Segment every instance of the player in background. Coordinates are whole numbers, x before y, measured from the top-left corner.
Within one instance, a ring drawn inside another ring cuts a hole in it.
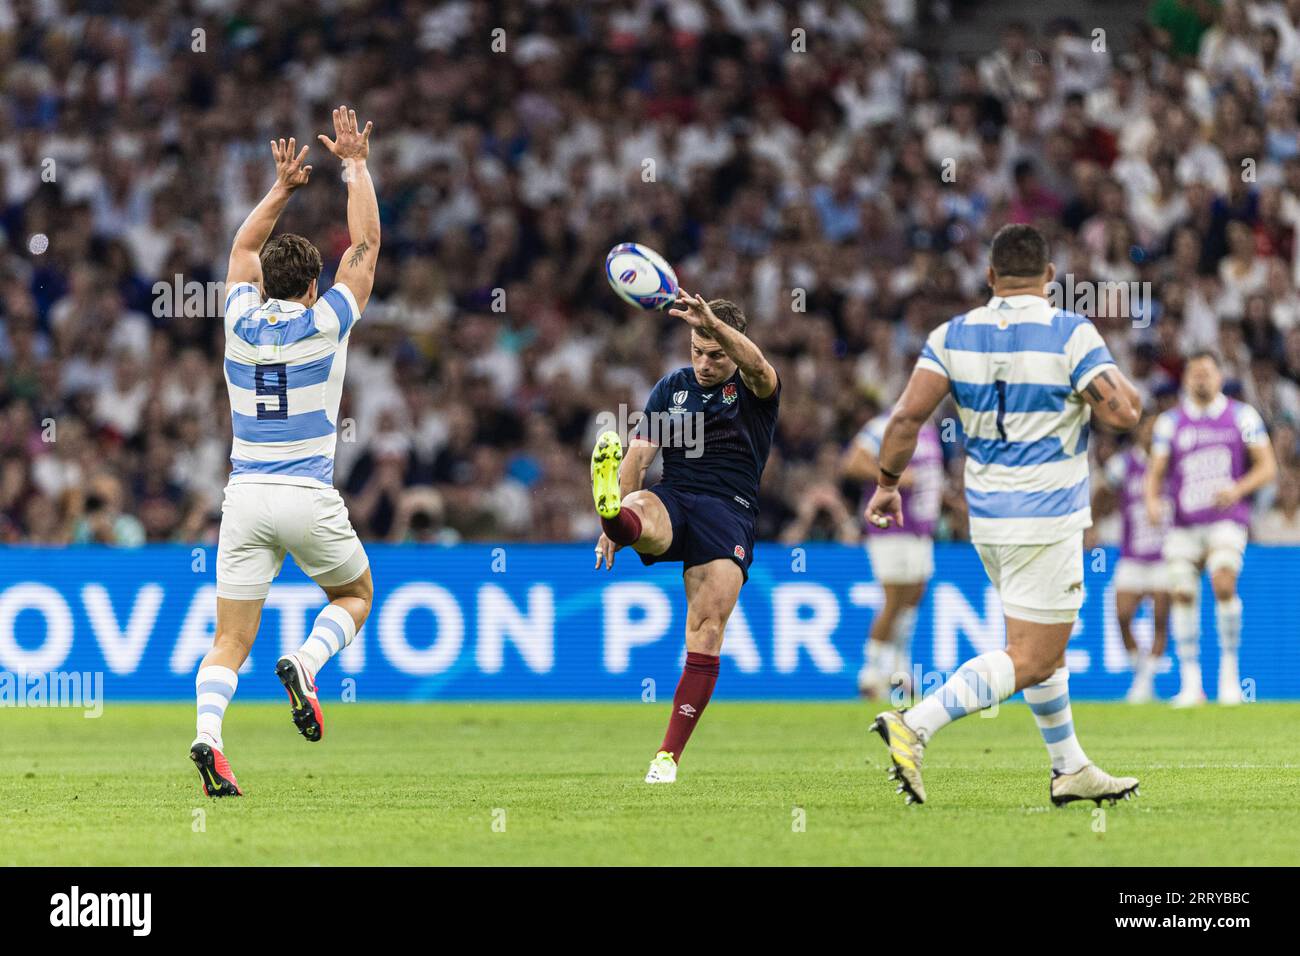
[[[932,422],[924,422],[918,434],[917,450],[897,484],[902,495],[902,520],[883,529],[865,521],[866,547],[873,575],[883,588],[883,604],[874,617],[864,651],[864,663],[858,677],[859,692],[868,699],[885,699],[896,682],[906,694],[911,688],[911,645],[918,609],[934,571],[933,535],[940,511],[944,477],[943,455],[938,431]],[[883,413],[869,420],[857,435],[842,459],[842,471],[847,478],[865,482],[863,508],[878,477],[878,456],[888,416]]]
[[[1238,656],[1244,610],[1236,589],[1248,536],[1249,497],[1274,480],[1277,469],[1274,451],[1261,418],[1255,409],[1222,394],[1223,377],[1215,354],[1203,350],[1188,358],[1183,375],[1183,397],[1180,404],[1160,415],[1155,424],[1145,489],[1146,508],[1152,521],[1160,514],[1162,495],[1167,486],[1174,505],[1173,524],[1163,548],[1173,594],[1171,622],[1180,669],[1180,687],[1174,706],[1193,706],[1205,701],[1199,657],[1200,631],[1200,576],[1203,568],[1210,573],[1220,650],[1218,702],[1229,705],[1242,703]]]
[[[1164,500],[1161,521],[1152,524],[1146,509],[1145,480],[1156,416],[1147,412],[1140,422],[1131,446],[1112,455],[1104,469],[1106,481],[1117,497],[1121,523],[1121,550],[1113,578],[1116,618],[1134,677],[1126,698],[1131,703],[1146,703],[1154,697],[1154,676],[1166,649],[1170,604],[1167,569],[1162,557],[1162,549],[1169,524],[1170,503]],[[1153,641],[1147,653],[1141,652],[1133,633],[1133,621],[1142,602],[1149,597],[1153,603]]]
[[[1099,333],[1088,319],[1052,307],[1045,292],[1055,275],[1044,237],[1029,225],[1007,225],[993,239],[987,278],[994,294],[987,304],[940,325],[929,337],[901,399],[891,413],[879,454],[880,480],[866,511],[867,520],[883,528],[903,518],[899,481],[916,450],[919,432],[949,391],[955,400],[967,439],[965,481],[972,541],[1004,607],[1007,648],[989,651],[963,663],[941,687],[910,709],[883,711],[871,726],[888,745],[894,776],[909,803],[927,799],[921,774],[924,749],[949,722],[990,707],[1023,689],[1051,758],[1050,799],[1057,805],[1077,799],[1116,799],[1137,789],[1137,779],[1111,777],[1088,759],[1077,740],[1070,705],[1065,650],[1083,600],[1082,531],[1091,524],[1087,439],[1090,417],[1123,432],[1137,425],[1140,412],[1139,393],[1119,371]]]
[[[596,568],[612,569],[616,550],[631,546],[645,565],[681,561],[687,602],[685,667],[673,699],[668,729],[644,779],[648,783],[675,783],[682,752],[710,699],[717,679],[724,631],[752,563],[760,479],[770,451],[779,409],[780,384],[776,371],[745,333],[747,321],[739,306],[724,299],[705,300],[682,291],[670,313],[690,325],[691,365],[669,373],[654,386],[646,403],[646,413],[624,456],[619,435],[611,430],[600,434],[591,459],[593,494],[603,531],[596,548]],[[651,489],[642,489],[645,473],[662,448],[663,479]],[[688,415],[701,424],[694,433],[703,443],[688,442],[683,431]]]
[[[295,139],[271,143],[278,180],[237,231],[229,258],[225,308],[225,370],[233,421],[232,471],[223,501],[217,563],[217,619],[213,647],[202,661],[196,678],[197,734],[190,750],[207,796],[242,795],[224,752],[222,721],[258,631],[264,601],[287,552],[324,591],[330,603],[319,613],[303,646],[278,660],[275,672],[289,693],[294,723],[309,741],[320,741],[324,727],[314,679],[323,664],[351,642],[370,611],[373,588],[367,555],[349,521],[345,505],[332,483],[337,418],[345,371],[348,334],[366,306],[372,290],[380,238],[377,198],[366,164],[371,123],[359,132],[355,112],[342,106],[333,112],[335,139],[318,138],[341,163],[348,191],[347,218],[351,243],[335,272],[335,285],[319,296],[320,253],[306,238],[291,234],[269,238],[292,193],[307,184],[312,167],[304,164],[308,146],[296,153]]]

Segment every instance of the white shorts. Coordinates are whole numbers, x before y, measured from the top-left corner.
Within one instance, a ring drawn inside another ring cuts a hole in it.
[[[1163,555],[1166,561],[1189,562],[1197,567],[1202,565],[1211,573],[1224,568],[1240,571],[1248,538],[1247,529],[1238,523],[1224,520],[1205,524],[1172,528],[1168,531],[1163,548]]]
[[[907,534],[873,534],[869,532],[867,536],[866,547],[874,577],[881,584],[915,584],[927,582],[933,576],[934,562],[932,537]]]
[[[1129,557],[1123,557],[1118,560],[1113,578],[1114,589],[1118,592],[1126,592],[1142,594],[1170,591],[1169,577],[1166,563],[1162,560],[1146,560]]]
[[[265,599],[287,553],[292,554],[300,569],[322,587],[336,587],[353,582],[369,568],[367,555],[349,520],[346,507],[337,489],[266,483],[240,483],[227,486],[223,500],[217,562],[217,596],[237,600]]]
[[[975,546],[990,580],[999,594],[1006,616],[1038,623],[1069,623],[1076,619],[1084,599],[1082,531],[1079,531],[1060,541],[1048,544],[979,544]]]

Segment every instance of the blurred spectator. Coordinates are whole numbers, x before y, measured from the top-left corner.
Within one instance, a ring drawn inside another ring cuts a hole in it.
[[[1300,479],[1294,471],[1287,473],[1279,482],[1275,505],[1266,511],[1256,515],[1252,524],[1252,537],[1257,543],[1284,545],[1300,545]]]

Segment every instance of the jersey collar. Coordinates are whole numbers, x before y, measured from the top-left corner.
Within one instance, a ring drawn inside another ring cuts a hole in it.
[[[994,296],[990,298],[987,307],[994,310],[1005,309],[1017,309],[1029,307],[1037,303],[1044,303],[1048,301],[1039,296],[1028,294],[1018,294],[1009,296]]]
[[[305,312],[308,308],[301,303],[291,300],[286,300],[271,298],[266,301],[266,306],[274,302],[278,307],[279,312],[286,314],[291,314]]]

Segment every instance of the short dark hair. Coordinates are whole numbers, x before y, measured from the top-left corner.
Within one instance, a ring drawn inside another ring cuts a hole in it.
[[[316,247],[301,235],[286,233],[269,239],[263,247],[260,256],[265,294],[268,298],[291,299],[304,295],[310,287],[312,281],[319,278],[322,270],[322,258]]]
[[[1023,224],[1008,224],[999,229],[993,239],[990,254],[990,265],[996,276],[1034,277],[1041,276],[1047,269],[1049,258],[1048,245],[1042,234],[1031,226]]]
[[[727,299],[719,298],[707,301],[708,306],[723,323],[744,334],[747,328],[747,319],[739,305]]]
[[[1209,348],[1200,348],[1187,355],[1186,363],[1189,364],[1194,361],[1207,358],[1213,362],[1217,368],[1221,365],[1218,353],[1214,350]]]

